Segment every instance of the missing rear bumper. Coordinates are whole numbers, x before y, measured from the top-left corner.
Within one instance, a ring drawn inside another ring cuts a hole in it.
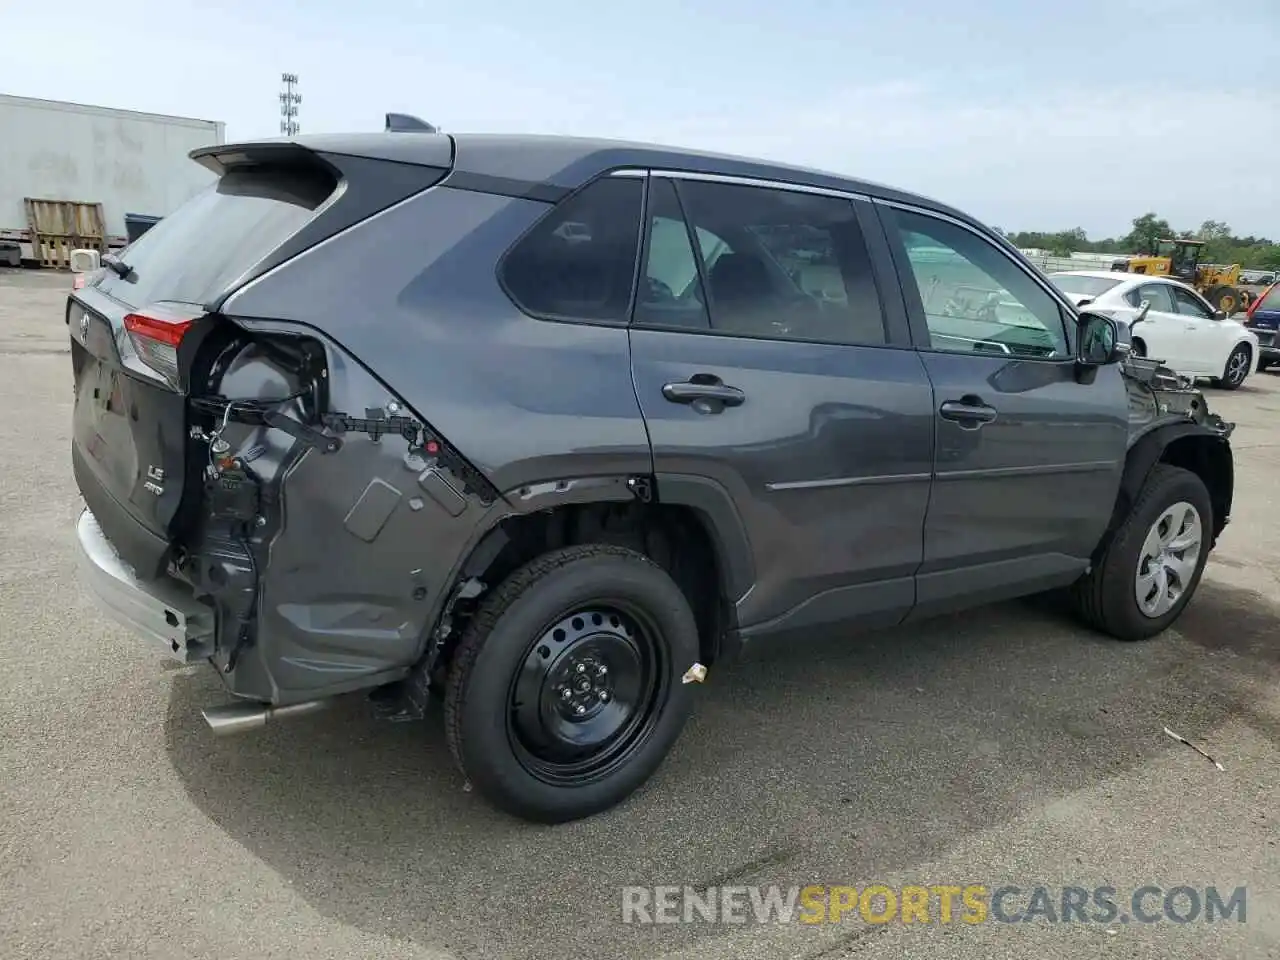
[[[128,566],[122,562],[103,533],[94,515],[86,508],[77,522],[78,559],[81,581],[95,597],[99,605],[112,619],[159,645],[170,657],[186,664],[207,659],[214,653],[215,631],[214,613],[179,586],[162,580],[151,582],[140,581]]]

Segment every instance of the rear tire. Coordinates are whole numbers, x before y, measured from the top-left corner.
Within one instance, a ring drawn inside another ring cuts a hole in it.
[[[1132,340],[1131,351],[1131,355],[1137,358],[1143,358],[1147,356],[1146,347],[1145,342],[1140,338],[1136,338]]]
[[[1251,349],[1248,344],[1242,343],[1236,345],[1228,356],[1222,377],[1215,380],[1215,385],[1225,390],[1234,390],[1239,388],[1245,381],[1251,372],[1253,357]]]
[[[1072,589],[1074,604],[1081,617],[1093,628],[1122,641],[1141,641],[1161,633],[1177,619],[1197,589],[1209,552],[1213,526],[1212,502],[1203,481],[1193,472],[1165,464],[1156,464],[1122,525],[1116,530],[1098,563]],[[1174,525],[1190,515],[1182,507],[1189,507],[1199,531],[1194,558],[1186,547],[1178,551],[1181,528],[1164,537],[1160,527],[1168,518]],[[1147,601],[1145,612],[1139,597],[1140,592]]]
[[[694,616],[682,591],[662,568],[643,555],[619,546],[592,544],[558,550],[538,558],[516,571],[486,598],[470,622],[452,659],[444,707],[447,741],[460,769],[481,795],[503,811],[534,822],[559,823],[587,817],[620,803],[654,774],[682,731],[691,708],[691,687],[680,682],[683,674],[699,657],[699,636]]]

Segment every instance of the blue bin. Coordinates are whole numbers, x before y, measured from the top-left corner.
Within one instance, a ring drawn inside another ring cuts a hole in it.
[[[134,242],[162,218],[154,216],[126,213],[124,219],[128,241],[130,244]]]

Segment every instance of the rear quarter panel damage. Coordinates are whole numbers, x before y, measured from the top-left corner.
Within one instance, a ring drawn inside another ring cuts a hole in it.
[[[451,576],[452,558],[465,549],[486,506],[454,473],[419,456],[398,433],[377,438],[354,432],[342,434],[342,447],[335,453],[297,447],[282,431],[240,425],[226,432],[235,454],[253,456],[249,466],[266,483],[283,476],[279,508],[262,512],[274,521],[256,531],[267,572],[259,581],[257,643],[225,678],[234,693],[281,703],[355,689],[400,676],[415,659]],[[329,340],[306,331],[326,348],[330,406],[356,416],[402,402]],[[290,386],[273,377],[269,364],[251,360],[229,371],[222,384],[227,396],[280,396]],[[240,322],[254,333],[298,332],[287,324]]]
[[[269,575],[263,578],[259,626],[268,654],[246,655],[234,672],[247,689],[271,688],[276,701],[396,679],[418,658],[468,550],[504,515],[526,512],[542,484],[652,472],[649,443],[631,381],[626,328],[539,321],[520,313],[497,284],[497,258],[549,208],[543,203],[436,187],[340,235],[251,284],[228,300],[224,310],[249,330],[289,329],[317,336],[328,352],[330,407],[357,417],[395,401],[446,439],[503,495],[491,505],[472,495],[451,496],[438,475],[421,481],[422,465],[405,459],[410,445],[396,434],[376,440],[351,432],[336,455],[310,450],[290,469],[283,491],[283,525],[269,534]],[[448,486],[459,493],[463,485],[450,476]]]

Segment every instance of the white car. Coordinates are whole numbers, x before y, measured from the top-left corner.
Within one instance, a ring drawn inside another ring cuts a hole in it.
[[[1134,354],[1157,359],[1180,375],[1212,379],[1221,387],[1236,390],[1257,367],[1259,356],[1258,337],[1240,323],[1215,310],[1192,287],[1175,280],[1141,275],[1103,271],[1068,271],[1049,274],[1050,281],[1079,307],[1103,312],[1128,325],[1138,314],[1144,299],[1150,305],[1145,319],[1129,327]]]

